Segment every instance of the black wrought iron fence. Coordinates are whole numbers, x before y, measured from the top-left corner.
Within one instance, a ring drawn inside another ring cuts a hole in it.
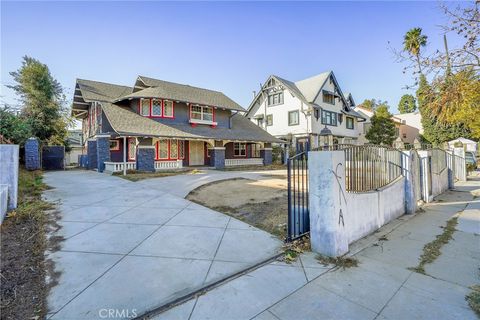
[[[404,155],[401,151],[391,147],[386,146],[366,144],[367,145],[343,145],[342,144],[322,147],[315,149],[321,151],[333,151],[342,150],[345,154],[345,182],[346,190],[350,192],[365,192],[378,189],[389,184],[402,175],[402,166]]]
[[[289,158],[287,163],[288,189],[288,220],[287,241],[291,241],[302,236],[310,231],[309,212],[309,198],[308,175],[308,165],[307,152],[302,152]]]

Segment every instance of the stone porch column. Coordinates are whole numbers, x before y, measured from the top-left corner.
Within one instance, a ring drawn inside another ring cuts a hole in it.
[[[155,172],[155,146],[148,146],[140,145],[137,147],[136,162],[136,170],[138,171],[149,172]]]
[[[260,154],[261,158],[263,158],[264,165],[271,165],[272,163],[272,150],[273,150],[270,143],[266,143],[264,148],[260,150]]]
[[[27,170],[37,170],[41,169],[42,164],[41,163],[40,148],[40,144],[38,139],[34,137],[30,137],[25,143],[25,165]]]
[[[97,144],[96,148],[97,154],[97,166],[98,172],[103,172],[105,168],[105,166],[104,162],[107,162],[111,160],[110,151],[110,135],[97,135],[96,138],[97,138],[96,142]]]
[[[87,169],[92,170],[92,169],[96,169],[98,164],[97,161],[97,146],[96,139],[92,138],[91,138],[87,140],[87,150],[88,162]]]
[[[225,168],[225,147],[215,147],[212,149],[211,156],[211,165],[217,169],[221,169]]]

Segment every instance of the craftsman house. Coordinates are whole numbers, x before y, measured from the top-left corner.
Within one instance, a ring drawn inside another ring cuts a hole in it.
[[[358,122],[364,121],[364,117],[353,110],[355,103],[351,94],[343,94],[333,72],[329,71],[297,82],[292,82],[273,75],[269,77],[253,100],[248,108],[246,116],[257,125],[276,137],[285,140],[293,147],[298,149],[314,148],[320,146],[320,132],[326,128],[332,138],[330,143],[348,143],[356,144],[359,136]]]
[[[112,84],[78,79],[75,88],[72,115],[81,121],[85,144],[84,149],[89,169],[112,172],[134,169],[148,171],[181,168],[187,166],[209,166],[219,168],[227,166],[259,164],[264,165],[270,164],[272,160],[271,144],[282,142],[251,122],[240,113],[246,110],[221,92],[139,76],[136,81],[133,88]]]

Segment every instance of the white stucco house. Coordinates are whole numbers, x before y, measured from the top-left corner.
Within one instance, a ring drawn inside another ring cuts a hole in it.
[[[333,143],[356,143],[359,136],[359,122],[364,121],[364,117],[353,110],[354,102],[352,95],[343,93],[332,71],[328,71],[306,79],[294,82],[272,75],[267,79],[250,104],[245,115],[252,121],[272,135],[288,142],[288,144],[302,150],[318,147],[320,131],[326,127],[331,131],[334,137]]]
[[[465,150],[466,151],[472,152],[476,155],[478,155],[478,150],[477,150],[479,142],[461,137],[454,140],[448,141],[449,149],[452,149],[457,146],[462,146]]]
[[[423,128],[421,122],[421,116],[419,112],[415,112],[402,114],[396,114],[391,117],[395,124],[396,130],[396,136],[401,138],[402,142],[409,144],[413,144],[415,139],[419,137],[423,132]],[[354,110],[365,118],[367,119],[363,122],[359,122],[359,135],[358,142],[362,144],[369,143],[365,136],[369,129],[371,124],[370,119],[374,114],[371,110],[364,108],[360,105],[354,108]]]

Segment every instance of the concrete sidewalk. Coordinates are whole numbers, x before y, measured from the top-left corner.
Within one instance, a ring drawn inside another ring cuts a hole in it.
[[[312,253],[302,255],[298,261],[290,265],[279,262],[269,264],[212,290],[201,296],[158,315],[155,319],[261,319],[265,320],[354,319],[478,319],[464,298],[470,291],[468,287],[479,283],[478,269],[480,261],[480,199],[474,199],[472,194],[476,192],[480,197],[480,181],[470,181],[458,185],[455,191],[449,191],[437,198],[436,202],[424,207],[424,212],[411,216],[404,216],[383,227],[379,232],[356,243],[351,249],[359,263],[359,267],[340,269],[319,264]],[[408,269],[416,266],[425,245],[442,233],[447,221],[458,214],[458,224],[452,240],[441,249],[442,255],[425,268],[426,274],[419,274]]]
[[[55,270],[59,276],[48,297],[49,319],[93,319],[104,318],[113,309],[117,319],[139,315],[270,258],[278,253],[283,243],[278,239],[263,231],[230,217],[186,200],[170,191],[187,192],[187,187],[176,190],[183,183],[175,183],[176,179],[194,178],[194,175],[153,179],[147,183],[134,183],[121,178],[84,170],[46,172],[44,182],[54,188],[43,193],[47,200],[57,202],[61,218],[58,222],[62,227],[56,234],[65,238],[59,251],[49,253],[47,257],[55,261]],[[198,184],[209,180],[209,172],[197,178],[204,178]]]

